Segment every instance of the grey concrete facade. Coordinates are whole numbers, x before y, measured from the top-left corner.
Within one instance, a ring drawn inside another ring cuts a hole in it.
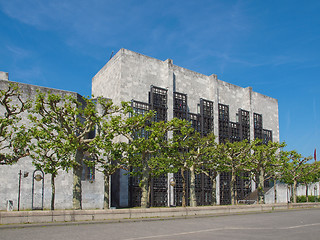
[[[173,93],[176,92],[187,94],[189,112],[194,113],[199,113],[198,105],[201,98],[214,102],[214,134],[219,137],[218,104],[229,105],[230,121],[237,122],[237,117],[238,109],[249,111],[250,117],[250,139],[254,139],[254,113],[262,114],[264,128],[272,131],[272,137],[274,142],[280,142],[279,129],[278,100],[253,91],[251,87],[243,88],[223,81],[218,79],[217,75],[213,74],[209,76],[189,70],[173,64],[173,60],[169,59],[163,61],[153,58],[126,49],[122,49],[92,78],[92,94],[95,96],[101,96],[111,98],[114,103],[118,104],[122,101],[129,101],[133,99],[142,102],[148,102],[148,92],[151,85],[162,88],[167,89],[168,106],[168,120],[173,119]],[[120,202],[125,205],[128,204],[128,189],[120,189]],[[128,185],[128,175],[122,175],[119,180],[123,186]],[[219,186],[219,178],[217,178],[217,201],[218,205],[220,193]],[[252,190],[255,189],[254,182],[252,182]]]
[[[230,121],[236,121],[236,114],[239,108],[249,111],[251,115],[250,120],[251,131],[250,138],[254,139],[253,130],[253,113],[257,113],[262,114],[264,128],[272,130],[273,136],[273,141],[278,142],[280,138],[279,133],[278,100],[255,92],[254,92],[251,87],[243,88],[223,81],[218,79],[217,75],[213,74],[209,76],[205,75],[174,65],[172,60],[168,59],[164,61],[145,56],[141,54],[126,49],[122,49],[92,78],[92,94],[95,96],[101,96],[110,98],[117,104],[123,101],[129,101],[133,99],[144,102],[148,102],[148,93],[151,85],[168,89],[168,118],[171,119],[173,115],[173,91],[188,94],[188,106],[191,113],[197,113],[197,108],[200,98],[206,99],[214,102],[214,133],[218,137],[218,103],[229,105],[230,117]]]
[[[7,209],[7,200],[13,200],[13,209],[16,210],[18,205],[18,197],[19,175],[20,169],[22,173],[21,182],[20,205],[20,210],[27,210],[32,208],[32,177],[33,173],[36,169],[33,165],[30,157],[24,157],[15,164],[11,165],[4,165],[0,166],[0,210],[4,210]],[[96,178],[94,182],[86,181],[82,181],[82,193],[83,209],[89,209],[102,208],[103,204],[103,176],[100,172],[96,172]],[[71,168],[69,172],[59,171],[56,181],[56,188],[55,209],[72,209],[72,197],[73,175]],[[75,97],[81,97],[77,93],[49,88],[20,83],[17,83],[21,93],[22,93],[22,100],[32,99],[36,97],[37,91],[44,92],[49,92],[63,96],[67,95],[71,95]],[[49,174],[44,176],[44,209],[50,209],[51,197],[51,177]],[[35,184],[34,207],[39,207],[41,204],[41,192],[39,186]],[[6,79],[0,81],[0,89],[6,89],[11,82]],[[27,117],[28,113],[26,112],[21,115],[23,124],[30,125],[30,123]],[[0,71],[0,76],[4,75],[8,77],[8,74],[3,74]],[[22,176],[28,172],[28,176],[26,177]]]

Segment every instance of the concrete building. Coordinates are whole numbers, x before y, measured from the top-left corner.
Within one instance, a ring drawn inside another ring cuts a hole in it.
[[[92,79],[92,94],[96,97],[101,96],[111,99],[118,105],[121,101],[132,101],[132,105],[136,110],[141,111],[152,109],[156,111],[159,120],[169,120],[175,117],[189,119],[197,130],[204,134],[214,132],[220,142],[227,140],[234,141],[245,139],[252,140],[258,137],[268,141],[279,141],[279,131],[278,100],[253,91],[251,87],[244,88],[219,80],[217,75],[213,74],[209,76],[174,65],[172,60],[168,59],[164,61],[153,58],[122,48]],[[13,166],[0,166],[0,210],[6,209],[7,200],[13,200],[15,210],[17,207],[19,174],[21,169],[21,198],[20,209],[30,209],[32,198],[32,174],[35,169],[32,165],[30,157],[26,157]],[[112,192],[111,201],[113,207],[139,206],[139,188],[135,179],[129,177],[123,170],[119,170],[112,178],[111,188]],[[171,174],[153,180],[152,185],[151,197],[153,206],[166,206],[181,203],[181,176]],[[82,185],[83,209],[102,208],[103,204],[103,175],[96,171],[94,180],[86,177],[85,170]],[[61,171],[56,180],[56,209],[67,209],[72,208],[72,170],[67,173]],[[230,200],[229,174],[220,174],[217,178],[216,196],[218,204],[229,204]],[[204,176],[200,175],[197,178],[197,197],[201,206],[211,204],[212,188]],[[61,95],[68,94],[79,96],[76,93],[19,83],[24,98],[31,98],[35,96],[37,88],[41,91],[50,91]],[[239,199],[243,199],[246,195],[255,190],[254,182],[239,179]],[[51,189],[49,176],[44,177],[44,208],[50,208]],[[5,88],[8,84],[8,74],[0,71],[0,89]],[[278,189],[279,201],[287,201],[287,187],[283,187]],[[169,181],[173,176],[176,180],[177,184],[174,189],[170,186]],[[272,201],[272,190],[269,190],[269,194],[266,198],[268,202]],[[24,172],[29,172],[29,176],[24,177]]]
[[[254,92],[251,87],[244,88],[219,80],[216,74],[208,76],[174,65],[171,59],[163,61],[156,59],[122,48],[92,79],[92,95],[111,98],[116,103],[132,100],[133,107],[141,111],[152,109],[157,111],[162,120],[169,120],[175,117],[190,119],[195,127],[204,133],[213,131],[215,135],[219,137],[219,141],[229,140],[234,141],[245,139],[252,140],[257,137],[266,140],[279,141],[278,101],[273,98]],[[119,174],[118,178],[113,180],[119,182],[113,192],[119,193],[117,206],[138,205],[135,194],[137,187],[131,185],[127,175]],[[229,196],[228,175],[223,174],[217,179],[218,185],[216,193],[221,204],[226,204],[230,202]],[[203,186],[204,178],[199,183],[203,187],[197,192],[201,204],[210,204],[210,186]],[[159,192],[154,194],[158,196],[163,195],[154,204],[155,206],[163,204],[167,196],[165,196],[166,190],[170,194],[170,187],[164,178]],[[246,184],[246,190],[239,193],[242,198],[249,192],[255,190],[254,183],[242,182],[242,189]],[[179,186],[176,186],[176,203],[179,204]],[[177,174],[174,178],[180,178]]]

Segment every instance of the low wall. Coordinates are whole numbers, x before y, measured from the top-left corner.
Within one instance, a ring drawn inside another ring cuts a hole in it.
[[[243,213],[269,211],[305,208],[320,208],[320,203],[299,203],[295,204],[276,204],[254,205],[221,206],[190,207],[182,208],[183,207],[171,208],[126,209],[93,210],[66,210],[44,211],[20,211],[6,212],[4,211],[0,212],[0,224],[12,224],[35,223],[69,222],[86,221],[120,220],[127,219],[158,218],[184,217],[193,216],[199,216]]]

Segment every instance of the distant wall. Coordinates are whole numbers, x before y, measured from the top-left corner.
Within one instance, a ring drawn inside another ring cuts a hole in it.
[[[32,205],[32,175],[35,168],[32,164],[32,160],[30,157],[26,157],[19,160],[16,164],[10,165],[4,165],[0,166],[0,210],[5,210],[6,206],[7,200],[13,200],[14,205],[14,209],[17,209],[18,203],[18,194],[19,176],[18,174],[20,171],[29,173],[25,179],[22,175],[21,184],[20,209],[31,209]],[[56,179],[56,188],[55,209],[72,209],[72,196],[73,178],[72,169],[68,172],[60,171]],[[82,181],[83,195],[83,209],[103,208],[103,177],[101,173],[96,172],[96,179],[92,184],[88,181]],[[18,83],[19,88],[22,94],[22,100],[34,99],[38,90],[42,92],[46,92],[50,91],[51,93],[58,94],[63,96],[68,95],[72,95],[75,97],[80,97],[77,93],[42,87],[32,85],[28,84]],[[51,203],[51,175],[47,174],[44,178],[44,208],[50,209]],[[39,185],[35,185],[35,201],[40,201],[41,195]],[[27,118],[28,113],[23,113],[21,122],[27,126],[31,124]],[[10,82],[5,80],[0,80],[0,89],[6,89]],[[0,107],[0,112],[4,111]],[[35,202],[37,205],[39,202]]]
[[[292,195],[292,189],[290,185],[288,189],[288,185],[283,183],[277,183],[276,189],[277,191],[277,203],[286,203],[291,200],[290,199]],[[319,182],[315,183],[313,183],[308,185],[308,195],[311,196],[319,196]],[[274,191],[274,187],[272,187],[265,195],[265,203],[268,204],[273,204],[274,202],[274,195],[275,197]],[[301,184],[298,184],[297,191],[297,196],[305,196],[306,194],[306,189],[305,185]]]

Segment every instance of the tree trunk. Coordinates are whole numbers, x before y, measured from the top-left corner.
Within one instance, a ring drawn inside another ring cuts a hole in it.
[[[308,193],[308,185],[309,184],[305,183],[306,189],[306,202],[309,202]]]
[[[193,165],[190,169],[190,206],[192,207],[196,207],[197,205],[196,195],[195,188],[195,170]]]
[[[105,173],[104,174],[104,200],[103,209],[109,209],[109,201],[110,195],[109,190],[110,182],[110,178],[109,174]]]
[[[231,178],[230,185],[231,201],[231,205],[234,205],[235,203],[235,196],[234,187],[236,180],[236,174],[234,168],[232,168],[231,171]]]
[[[184,173],[186,172],[183,170],[185,169],[181,168],[182,184],[182,207],[186,207],[186,181]]]
[[[210,204],[215,205],[217,203],[216,190],[216,178],[217,174],[215,173],[213,173],[212,176],[210,176],[212,183],[212,203]]]
[[[76,164],[73,168],[73,209],[82,209],[82,191],[81,182],[82,168],[83,152],[82,150],[77,150],[75,157],[75,158],[77,165]]]
[[[274,179],[274,202],[276,205],[277,201],[277,181],[278,180]]]
[[[297,193],[297,180],[294,179],[293,188],[293,203],[296,203],[297,201],[297,195],[296,197]]]
[[[148,194],[147,205],[149,208],[152,204],[151,201],[152,199],[152,195],[151,197],[152,193],[151,190],[152,184],[150,175],[149,174],[148,183]]]
[[[141,191],[141,208],[146,208],[148,207],[149,193],[149,171],[145,168],[143,171],[142,177],[140,183]]]
[[[51,198],[51,210],[54,210],[55,200],[55,176],[56,178],[55,174],[51,174],[51,187],[52,191]]]
[[[261,166],[258,176],[258,203],[260,204],[264,204],[264,170]]]
[[[238,191],[237,186],[237,181],[235,178],[234,189],[234,198],[235,200],[234,204],[237,205],[238,205],[238,193],[237,189]]]

